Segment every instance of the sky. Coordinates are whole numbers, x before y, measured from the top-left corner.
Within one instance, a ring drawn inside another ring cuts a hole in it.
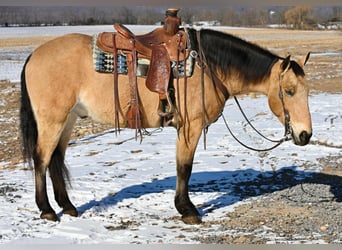
[[[170,6],[177,7],[206,6],[217,7],[231,5],[241,6],[250,5],[265,5],[282,6],[305,5],[311,5],[309,6],[318,5],[333,5],[337,6],[342,4],[341,0],[281,0],[283,1],[275,0],[253,0],[255,1],[247,0],[188,0],[172,0],[174,1],[166,0],[95,0],[97,1],[89,0],[19,0],[0,0],[0,5],[7,6],[29,6],[33,5],[46,6],[114,6]]]

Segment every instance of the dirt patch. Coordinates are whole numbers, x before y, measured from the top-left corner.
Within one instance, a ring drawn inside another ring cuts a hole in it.
[[[207,237],[200,237],[196,238],[202,243],[256,243],[260,244],[268,242],[279,243],[291,242],[298,243],[305,243],[314,241],[318,242],[320,241],[328,243],[341,243],[342,235],[339,230],[342,225],[340,218],[340,204],[335,202],[326,201],[320,202],[306,202],[302,200],[293,201],[293,197],[289,196],[289,192],[303,194],[302,188],[306,188],[306,191],[313,189],[308,185],[299,185],[287,190],[273,193],[259,198],[248,204],[242,205],[236,208],[234,212],[227,213],[227,219],[222,222],[209,222],[204,225],[209,228],[212,224],[220,224],[220,231],[231,231],[233,234]],[[322,185],[315,188],[328,188]]]
[[[277,243],[283,243],[287,242],[298,243],[318,242],[333,243],[342,243],[342,234],[340,229],[342,226],[341,216],[342,186],[342,176],[326,174],[325,170],[320,173],[309,176],[303,179],[296,179],[296,171],[286,170],[274,174],[274,176],[268,177],[253,181],[253,190],[241,193],[238,189],[236,192],[247,199],[250,197],[257,197],[248,203],[236,207],[234,211],[227,213],[227,219],[220,221],[214,221],[206,222],[203,226],[209,228],[219,223],[220,227],[216,232],[231,232],[225,235],[216,234],[211,236],[199,236],[195,238],[203,243],[256,243],[260,244],[268,242]],[[341,169],[336,163],[333,165],[334,159],[328,158],[323,160],[328,165]],[[245,190],[252,183],[237,183],[241,190]],[[270,190],[264,191],[264,194],[258,197],[253,192],[260,192],[266,185]]]

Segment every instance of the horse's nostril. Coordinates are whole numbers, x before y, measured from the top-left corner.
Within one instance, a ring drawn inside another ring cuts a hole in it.
[[[306,132],[308,131],[304,131],[302,132],[301,132],[299,136],[301,144],[304,145],[306,145],[309,141],[312,135],[313,134]]]

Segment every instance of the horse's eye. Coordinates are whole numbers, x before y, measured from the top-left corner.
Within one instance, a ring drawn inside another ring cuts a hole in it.
[[[295,95],[294,94],[294,90],[292,89],[285,89],[285,91],[286,95],[291,96]]]

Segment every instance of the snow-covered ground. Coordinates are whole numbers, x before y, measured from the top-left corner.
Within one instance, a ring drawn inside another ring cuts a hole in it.
[[[144,138],[142,144],[132,139],[135,133],[131,130],[124,130],[117,138],[112,131],[72,142],[67,153],[67,161],[72,175],[72,187],[68,193],[81,214],[78,218],[61,215],[61,222],[55,223],[39,220],[39,212],[34,201],[34,184],[32,172],[20,170],[4,170],[0,172],[1,209],[0,220],[0,242],[13,244],[70,243],[195,243],[192,239],[195,235],[229,234],[234,232],[220,231],[214,226],[207,228],[185,225],[177,218],[178,214],[173,203],[175,184],[175,145],[176,131],[170,127],[162,130],[149,130],[153,134]],[[226,213],[242,202],[252,202],[253,198],[244,201],[233,189],[241,183],[251,182],[261,175],[268,176],[277,171],[282,171],[289,168],[297,172],[297,178],[301,178],[314,172],[320,171],[322,167],[317,159],[324,157],[341,155],[342,139],[342,112],[340,108],[342,104],[341,95],[316,94],[310,97],[314,134],[312,141],[317,143],[302,147],[295,146],[289,142],[270,152],[264,153],[253,152],[243,148],[234,141],[226,129],[222,119],[211,126],[208,135],[207,151],[204,150],[202,140],[198,147],[191,182],[191,196],[194,203],[198,206],[204,221],[220,220],[226,218]],[[256,126],[269,136],[280,137],[283,132],[282,128],[269,111],[266,98],[262,97],[252,99],[245,97],[241,103]],[[224,114],[239,137],[257,147],[267,147],[246,125],[232,101],[228,101]],[[49,182],[49,194],[53,207],[59,212],[58,207],[53,199],[53,193]],[[341,156],[338,161],[342,162]]]
[[[25,37],[48,36],[60,36],[69,33],[82,33],[91,35],[100,32],[110,32],[114,30],[113,25],[96,25],[92,26],[55,26],[33,27],[12,27],[0,28],[0,38]],[[145,33],[150,31],[157,27],[153,25],[128,25],[126,26],[134,32],[140,32]]]
[[[80,214],[78,219],[60,214],[61,222],[55,223],[39,219],[39,212],[34,201],[34,181],[32,172],[19,169],[0,171],[0,243],[25,245],[36,244],[99,243],[196,243],[195,235],[229,235],[235,232],[220,230],[219,224],[208,227],[184,225],[179,219],[173,203],[176,177],[175,164],[175,149],[176,131],[170,127],[158,130],[150,129],[151,135],[145,136],[141,144],[133,139],[134,131],[128,129],[122,131],[118,137],[111,131],[72,142],[67,152],[66,159],[71,173],[72,185],[69,192],[70,197]],[[226,219],[226,213],[243,202],[253,202],[254,197],[246,200],[233,190],[235,186],[244,187],[241,183],[252,182],[259,176],[270,176],[276,171],[291,169],[297,172],[296,178],[301,178],[323,169],[319,159],[324,157],[333,156],[342,164],[342,94],[320,94],[309,96],[313,122],[313,133],[312,143],[304,147],[295,146],[288,142],[269,152],[259,153],[248,150],[237,144],[226,129],[222,117],[210,127],[207,137],[207,150],[203,149],[202,139],[196,152],[190,190],[192,200],[198,207],[204,221]],[[278,138],[282,136],[283,128],[270,112],[265,97],[252,98],[244,97],[240,102],[257,128],[261,129],[268,136]],[[0,50],[0,79],[19,80],[19,73],[26,57],[34,48],[24,47],[20,48]],[[257,147],[265,147],[270,146],[249,129],[235,105],[229,99],[224,112],[225,116],[237,136],[250,145]],[[50,181],[48,192],[53,207],[60,213],[57,205],[54,200]],[[0,29],[0,37],[12,33],[7,29]],[[58,30],[63,33],[63,26],[52,31],[54,36]],[[13,65],[5,58],[15,58]],[[43,34],[32,30],[29,35]],[[94,33],[98,31],[89,30],[82,33]]]

